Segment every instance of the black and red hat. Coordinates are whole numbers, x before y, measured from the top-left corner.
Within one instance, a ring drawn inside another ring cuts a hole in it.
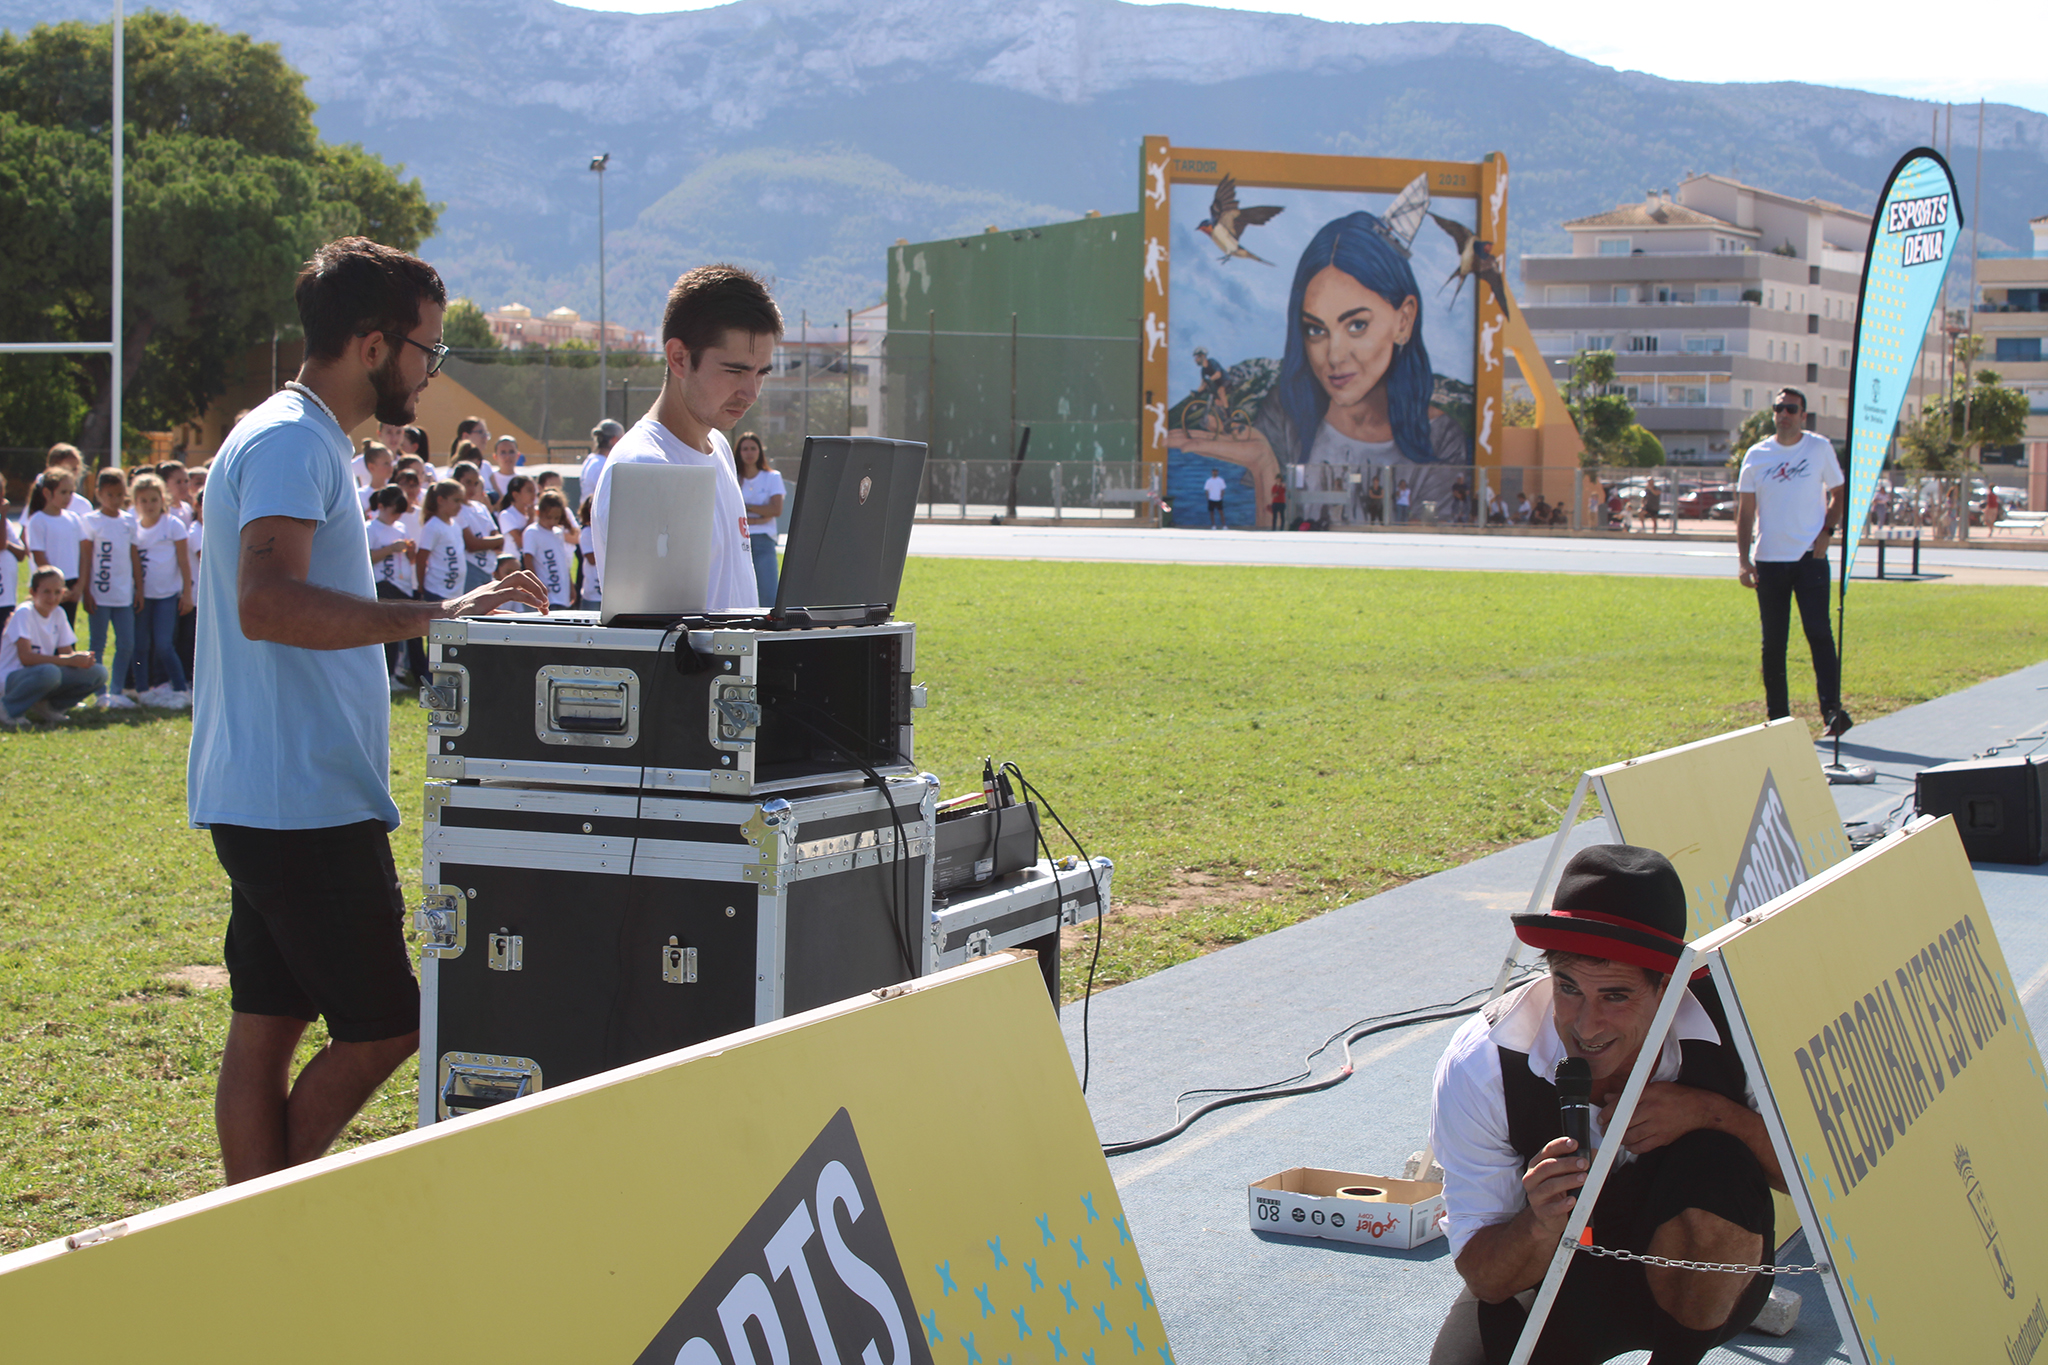
[[[1673,971],[1685,946],[1686,894],[1678,872],[1663,854],[1648,848],[1617,844],[1598,845],[1582,850],[1567,863],[1548,911],[1515,913],[1512,918],[1518,938],[1532,947],[1633,964],[1667,975]]]

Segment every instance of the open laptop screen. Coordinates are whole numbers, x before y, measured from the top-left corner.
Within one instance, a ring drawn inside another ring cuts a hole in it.
[[[886,619],[896,605],[927,452],[924,443],[872,437],[812,437],[806,438],[804,462],[790,517],[774,616],[820,622]]]

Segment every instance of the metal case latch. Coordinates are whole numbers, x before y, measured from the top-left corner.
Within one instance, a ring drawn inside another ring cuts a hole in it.
[[[633,670],[582,666],[552,665],[537,669],[535,693],[535,733],[542,743],[599,747],[631,747],[637,740],[640,723],[640,680]]]
[[[671,935],[662,950],[662,981],[671,984],[690,984],[698,981],[697,948],[679,946],[677,937]]]
[[[442,885],[425,895],[414,915],[415,928],[427,938],[420,948],[422,956],[447,960],[459,957],[466,946],[466,898],[458,887]]]
[[[445,1119],[489,1108],[541,1090],[543,1079],[541,1065],[529,1058],[453,1052],[442,1055],[439,1066],[439,1118]]]
[[[987,955],[991,948],[992,936],[988,930],[975,930],[969,934],[966,943],[966,953],[969,958],[978,958]]]
[[[754,743],[761,720],[761,712],[756,684],[752,680],[743,678],[721,678],[714,681],[711,691],[712,725],[711,742],[718,749],[733,751],[745,749]]]
[[[459,736],[466,731],[469,719],[468,669],[459,663],[444,662],[434,664],[419,689],[418,704],[430,713],[428,719],[430,733],[439,736]]]
[[[487,966],[491,971],[516,972],[523,970],[523,936],[500,931],[489,936]]]

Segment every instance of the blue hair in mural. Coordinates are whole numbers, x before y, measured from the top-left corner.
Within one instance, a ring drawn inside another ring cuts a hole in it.
[[[1311,240],[1299,260],[1289,297],[1286,344],[1277,395],[1292,425],[1297,450],[1276,454],[1304,463],[1329,405],[1329,398],[1315,378],[1307,358],[1301,319],[1308,282],[1323,269],[1333,266],[1398,307],[1413,298],[1417,310],[1410,341],[1397,347],[1383,380],[1394,443],[1403,457],[1417,463],[1436,463],[1429,432],[1429,408],[1436,384],[1423,338],[1422,302],[1406,252],[1394,245],[1391,233],[1379,216],[1361,210],[1328,222]]]

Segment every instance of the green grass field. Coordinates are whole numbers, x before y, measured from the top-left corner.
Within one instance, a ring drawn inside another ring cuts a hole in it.
[[[1115,859],[1118,912],[1109,925],[1097,985],[1120,983],[1555,828],[1579,770],[1760,721],[1753,605],[1732,581],[918,560],[908,570],[902,615],[919,623],[919,674],[933,696],[919,723],[918,758],[956,793],[977,784],[982,754],[1015,759],[1094,852]],[[84,714],[61,732],[0,734],[0,824],[7,856],[0,863],[0,1250],[16,1248],[217,1185],[210,1096],[228,1012],[225,991],[170,973],[217,964],[227,896],[206,835],[185,828],[183,770],[190,729],[185,717]],[[1864,720],[2043,659],[2043,596],[2034,588],[1867,584],[1851,597],[1847,705]],[[409,705],[393,708],[393,786],[409,813],[424,777],[424,716]],[[404,1130],[415,1109],[411,1070],[390,1081],[344,1138],[351,1145]],[[419,866],[419,826],[412,819],[394,838],[400,870]],[[1067,981],[1077,987],[1087,959],[1078,944],[1065,955]],[[1794,640],[1794,696],[1811,676]]]

